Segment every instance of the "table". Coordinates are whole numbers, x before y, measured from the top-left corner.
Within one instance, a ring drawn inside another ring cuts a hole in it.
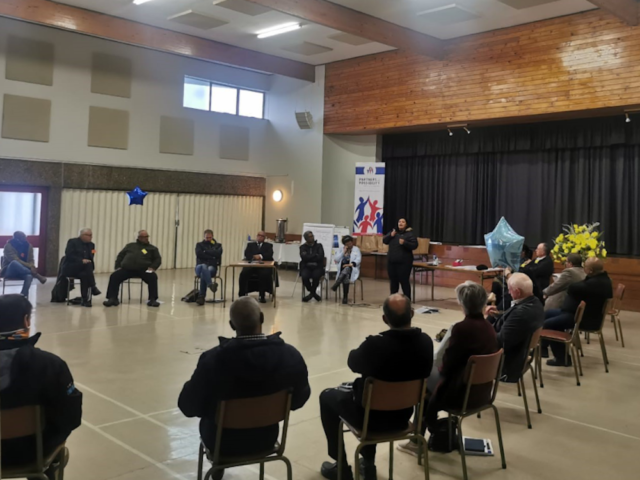
[[[235,294],[235,268],[244,268],[248,267],[253,268],[271,268],[273,273],[272,278],[272,291],[273,307],[276,308],[276,280],[277,270],[275,261],[264,261],[261,263],[252,263],[245,261],[239,261],[241,262],[231,263],[225,267],[225,285],[228,285],[227,278],[228,269],[232,268],[232,295],[231,300],[233,303]],[[226,308],[226,294],[224,297],[223,308]]]
[[[433,265],[432,263],[422,262],[414,262],[413,267],[413,301],[415,304],[415,298],[416,272],[425,271],[431,271],[431,301],[434,301],[435,275],[436,270],[449,272],[453,272],[469,274],[474,274],[478,276],[481,284],[483,284],[484,280],[494,278],[502,274],[503,270],[502,268],[492,268],[485,270],[477,270],[475,266],[466,266],[456,267],[445,265]]]
[[[383,256],[387,256],[389,254],[386,252],[362,252],[362,256],[374,256],[375,260],[374,273],[374,279],[377,280],[378,278],[378,259]]]

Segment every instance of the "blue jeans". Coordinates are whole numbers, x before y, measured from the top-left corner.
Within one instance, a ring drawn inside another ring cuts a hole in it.
[[[204,264],[196,265],[195,274],[201,278],[200,285],[200,296],[206,296],[207,287],[213,283],[212,278],[216,276],[217,272],[217,268],[213,266],[208,266]]]
[[[21,293],[23,296],[28,297],[29,289],[33,280],[33,276],[31,270],[15,260],[10,263],[5,271],[4,278],[14,280],[24,280],[23,287]]]

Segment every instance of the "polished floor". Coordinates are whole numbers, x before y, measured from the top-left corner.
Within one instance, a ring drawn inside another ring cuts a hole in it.
[[[197,420],[184,418],[176,407],[178,394],[196,365],[200,353],[218,344],[218,336],[233,336],[228,324],[228,312],[220,305],[197,306],[179,301],[192,287],[192,270],[160,271],[160,288],[162,307],[154,309],[138,304],[138,289],[132,288],[132,301],[111,309],[102,308],[100,296],[92,309],[49,303],[52,284],[32,286],[30,301],[35,302],[34,329],[43,333],[39,346],[65,358],[84,396],[84,423],[69,439],[71,458],[66,473],[66,480],[184,480],[196,478],[198,436]],[[572,369],[544,367],[545,388],[540,391],[543,412],[542,416],[531,407],[533,430],[527,430],[522,400],[512,385],[501,385],[497,403],[500,412],[505,443],[507,470],[501,470],[499,457],[468,458],[469,479],[569,479],[640,479],[640,314],[623,312],[622,317],[626,343],[624,350],[615,339],[612,326],[607,324],[606,339],[610,360],[610,373],[605,373],[597,341],[585,346],[583,386],[576,386]],[[365,304],[347,307],[331,302],[301,304],[299,286],[292,298],[295,272],[282,272],[278,309],[265,304],[265,332],[283,331],[283,338],[301,351],[309,368],[312,397],[302,409],[293,413],[286,454],[292,460],[295,479],[321,479],[318,472],[321,462],[328,459],[319,416],[318,394],[324,389],[355,378],[346,366],[347,354],[367,336],[384,330],[380,305],[387,293],[387,283],[365,279]],[[414,323],[432,336],[462,317],[450,300],[439,314],[417,315]],[[431,479],[462,478],[459,454],[429,454]],[[493,416],[489,412],[480,419],[470,418],[464,422],[465,435],[492,439],[497,448]],[[424,477],[414,458],[396,451],[394,479],[417,480]],[[248,467],[227,471],[226,480],[258,478],[258,468]],[[377,463],[379,479],[388,479],[388,448],[380,447]],[[284,468],[276,462],[266,466],[267,479],[285,479]],[[429,304],[430,286],[418,286],[418,304]],[[452,298],[453,290],[437,288],[436,298]],[[530,406],[535,405],[530,379],[526,379]],[[106,291],[107,275],[98,277],[99,288]],[[355,442],[347,436],[347,452],[353,452]]]

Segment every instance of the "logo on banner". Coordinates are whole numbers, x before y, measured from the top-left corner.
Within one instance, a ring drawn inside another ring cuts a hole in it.
[[[366,171],[368,175],[372,175],[375,174],[375,169],[371,166],[367,168],[367,171]]]

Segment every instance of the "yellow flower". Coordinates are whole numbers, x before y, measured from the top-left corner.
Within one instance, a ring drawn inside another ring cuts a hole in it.
[[[560,234],[555,241],[559,243],[564,241],[564,234]]]
[[[598,232],[592,232],[591,235],[591,237],[596,238],[598,237]]]
[[[580,251],[581,250],[577,247],[575,247],[570,251],[573,253],[579,253]]]
[[[573,227],[574,231],[577,231],[579,227],[577,224],[574,224]]]
[[[553,252],[556,253],[558,253],[560,249],[560,247],[561,246],[557,245],[553,248]]]
[[[595,257],[596,255],[594,251],[592,250],[588,252],[588,257]]]
[[[606,258],[607,256],[607,251],[606,249],[602,249],[601,255],[602,253],[602,258]]]
[[[588,245],[591,250],[592,248],[592,250],[596,248],[598,244],[596,240],[595,239],[591,239],[587,241],[587,245]]]

